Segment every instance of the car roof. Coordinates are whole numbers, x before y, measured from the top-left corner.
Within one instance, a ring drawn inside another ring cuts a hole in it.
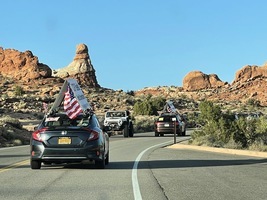
[[[159,116],[177,116],[179,114],[173,113],[168,113],[170,112],[166,113],[163,113]]]
[[[110,111],[106,111],[109,112],[125,112],[125,110],[108,110]]]

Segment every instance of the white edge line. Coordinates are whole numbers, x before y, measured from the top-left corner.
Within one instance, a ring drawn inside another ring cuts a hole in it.
[[[139,185],[138,181],[137,172],[138,168],[138,164],[141,158],[145,152],[155,147],[170,143],[172,141],[168,141],[168,142],[161,143],[150,147],[142,151],[137,157],[134,163],[132,170],[132,182],[134,197],[135,200],[142,200],[142,198]]]

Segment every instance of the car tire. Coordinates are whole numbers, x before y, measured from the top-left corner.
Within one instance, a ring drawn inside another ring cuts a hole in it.
[[[39,161],[31,160],[31,164],[30,162],[31,166],[31,169],[40,169],[41,167],[41,162]]]
[[[109,163],[109,152],[108,152],[105,159],[105,165],[108,165]]]
[[[124,138],[125,137],[129,137],[129,131],[128,124],[125,124],[123,131]]]
[[[133,128],[133,124],[131,122],[130,124],[129,133],[129,137],[133,137],[134,132]]]
[[[159,135],[163,137],[164,135],[165,134],[161,134]]]
[[[107,133],[110,138],[111,136],[111,132],[109,132]]]
[[[99,160],[95,160],[95,167],[98,169],[104,169],[105,167],[105,160],[103,156],[103,159]]]
[[[186,136],[186,131],[184,131],[183,133],[182,131],[182,136]]]
[[[155,132],[155,137],[159,137],[159,133]]]

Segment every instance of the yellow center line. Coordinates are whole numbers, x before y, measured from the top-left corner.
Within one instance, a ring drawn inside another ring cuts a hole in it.
[[[17,163],[15,163],[11,165],[5,166],[7,167],[0,168],[0,173],[7,171],[11,169],[19,167],[24,165],[29,164],[29,160],[25,160]]]

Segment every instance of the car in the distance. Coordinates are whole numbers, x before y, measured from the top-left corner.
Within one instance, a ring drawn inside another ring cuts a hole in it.
[[[177,133],[175,134],[184,136],[186,133],[186,125],[184,121],[182,121],[182,119],[180,115],[173,113],[162,113],[156,120],[154,124],[154,128],[155,136],[164,136],[164,134],[174,134],[174,130]]]
[[[113,132],[120,131],[122,132],[124,137],[133,137],[133,124],[130,116],[130,112],[127,110],[110,110],[105,113],[104,126],[105,127],[109,128],[109,133]]]
[[[94,162],[96,168],[104,168],[109,162],[109,138],[105,130],[101,130],[97,117],[93,114],[80,114],[76,119],[71,119],[64,113],[56,113],[51,115],[45,116],[39,125],[33,133],[30,142],[30,164],[32,169],[40,169],[43,164],[81,163],[84,161],[90,161]]]

